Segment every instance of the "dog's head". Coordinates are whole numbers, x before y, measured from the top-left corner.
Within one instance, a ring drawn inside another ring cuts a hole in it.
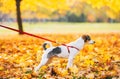
[[[82,38],[86,44],[88,42],[90,44],[94,44],[96,42],[92,40],[91,39],[89,35],[83,35]]]

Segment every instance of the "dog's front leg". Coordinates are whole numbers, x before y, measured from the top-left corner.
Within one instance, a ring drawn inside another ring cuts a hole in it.
[[[72,66],[73,62],[73,56],[69,56],[67,65],[66,69],[67,69]]]

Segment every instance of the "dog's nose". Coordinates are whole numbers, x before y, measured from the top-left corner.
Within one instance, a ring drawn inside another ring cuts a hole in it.
[[[90,39],[89,44],[94,44],[96,42],[92,40],[91,41]]]

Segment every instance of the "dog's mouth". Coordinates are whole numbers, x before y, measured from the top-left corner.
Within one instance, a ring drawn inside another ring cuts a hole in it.
[[[96,41],[91,40],[87,43],[92,44],[96,43],[94,42]]]

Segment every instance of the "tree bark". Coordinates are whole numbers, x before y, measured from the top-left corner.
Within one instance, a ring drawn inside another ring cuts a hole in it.
[[[19,34],[23,34],[23,29],[21,16],[20,8],[20,4],[21,0],[16,0],[16,5],[17,17],[18,29],[20,30]]]

